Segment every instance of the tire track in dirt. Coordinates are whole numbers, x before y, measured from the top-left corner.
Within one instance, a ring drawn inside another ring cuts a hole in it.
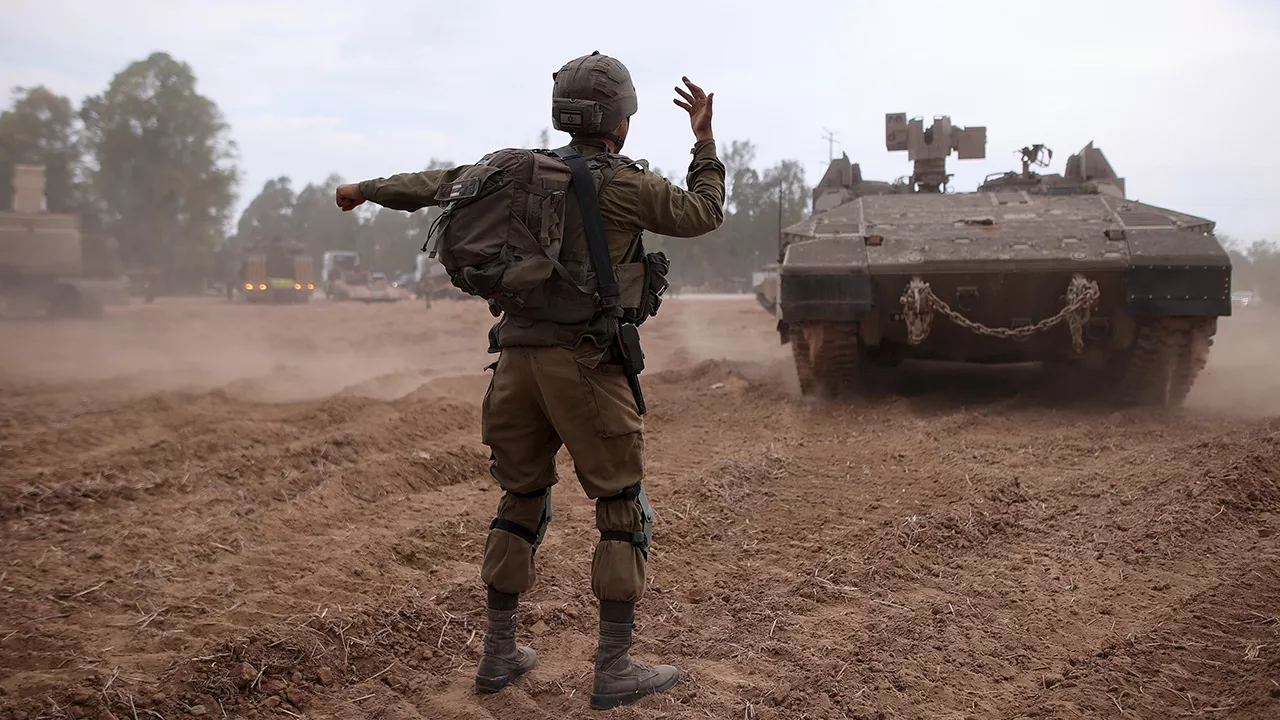
[[[1102,582],[1099,576],[1065,579],[1058,564],[1079,565],[1096,545],[1060,550],[1068,524],[1055,519],[1085,498],[1106,499],[1108,524],[1137,524],[1166,515],[1176,500],[1172,495],[1133,519],[1113,512],[1136,492],[1157,492],[1169,479],[1128,470],[1111,477],[1099,469],[1167,465],[1187,450],[1176,443],[1153,458],[1122,443],[1073,468],[1056,460],[1098,445],[1099,438],[1150,432],[1144,425],[1095,428],[1085,423],[1050,432],[1052,453],[1023,438],[1001,441],[1000,436],[1031,418],[973,417],[962,410],[929,422],[892,406],[859,410],[817,408],[779,398],[714,364],[683,375],[654,400],[652,484],[660,518],[654,577],[637,651],[658,653],[689,668],[692,677],[671,697],[676,706],[751,707],[758,718],[810,711],[916,716],[930,707],[996,712],[1056,670],[1042,664],[1090,654],[1105,640],[1145,629],[1137,622],[1093,636],[1069,626],[1070,603],[1060,603],[1037,622],[1052,583]],[[425,686],[402,673],[379,694],[384,712],[402,704],[404,714],[458,696],[457,718],[477,716],[466,670],[473,665],[480,598],[474,578],[486,506],[471,514],[478,488],[458,489],[466,495],[451,507],[469,520],[457,529],[437,511],[442,539],[434,542],[394,532],[350,554],[391,543],[399,565],[437,569],[428,584],[445,595],[408,612],[400,621],[430,630],[372,650],[353,666],[352,680],[386,660],[450,679]],[[585,562],[592,545],[589,508],[566,483],[571,514],[557,520],[543,554],[544,588],[529,598],[540,607],[521,619],[527,633],[541,621],[546,629],[534,636],[546,655],[531,683],[500,700],[493,713],[540,708],[532,717],[575,717],[574,698],[589,690],[589,678],[579,678],[591,651],[594,605],[585,599]],[[370,594],[404,605],[413,595],[391,584],[364,589],[347,619],[370,630],[385,621]],[[765,423],[815,417],[831,434],[772,433]],[[970,464],[928,475],[911,467],[923,449],[953,463],[966,456]],[[1223,500],[1249,506],[1252,490],[1206,487],[1202,511]],[[938,675],[938,664],[971,668],[969,688],[986,683],[986,691],[960,690]],[[1027,472],[1052,466],[1071,476],[1023,486]],[[661,458],[670,439],[696,451],[668,467]],[[1179,548],[1198,548],[1195,522],[1182,520],[1170,526],[1186,539]],[[437,632],[440,645],[458,650],[423,657],[417,648]],[[260,615],[242,617],[227,627],[273,627]],[[1112,526],[1094,541],[1108,548],[1126,531]],[[1221,464],[1249,467],[1268,455],[1256,452]],[[708,398],[718,396],[736,409],[731,424]],[[1155,576],[1130,566],[1129,586],[1141,586]],[[1072,602],[1115,602],[1115,593],[1101,592]],[[960,579],[965,570],[986,568],[985,582]],[[473,550],[460,558],[448,545],[471,539]],[[298,583],[332,589],[342,580],[332,577]],[[218,702],[234,699],[232,681],[224,678]],[[352,699],[371,687],[358,682],[342,689]],[[923,649],[934,658],[934,668],[910,658]],[[294,659],[291,666],[319,676],[319,669]],[[1141,543],[1119,548],[1128,563]],[[807,678],[802,690],[779,678]],[[282,546],[276,551],[306,553],[309,548]],[[1193,441],[1202,453],[1218,441]],[[673,576],[666,563],[693,571]],[[1028,582],[1041,566],[1047,579]],[[443,505],[424,497],[423,508]],[[301,600],[287,608],[301,615]],[[773,527],[793,528],[779,537]],[[710,579],[699,568],[716,568]]]
[[[1116,639],[1088,657],[1072,658],[1062,674],[1047,677],[1043,690],[1004,717],[1096,717],[1125,715],[1140,718],[1163,718],[1175,713],[1181,716],[1223,716],[1248,720],[1273,718],[1280,703],[1280,655],[1263,652],[1280,639],[1280,553],[1271,547],[1267,551],[1252,547],[1247,561],[1223,574],[1225,579],[1162,610],[1151,620],[1148,631]]]
[[[921,704],[956,708],[986,693],[987,709],[997,712],[1012,699],[1029,693],[1033,674],[1039,682],[1047,669],[1032,661],[1052,642],[1077,653],[1091,652],[1098,643],[1089,637],[1079,643],[1065,630],[1055,639],[1033,624],[993,632],[989,620],[994,616],[1006,623],[1031,617],[1042,583],[1032,583],[1011,600],[1001,598],[1007,587],[968,589],[985,610],[965,610],[969,617],[954,621],[959,630],[939,640],[936,628],[915,632],[917,619],[905,624],[895,619],[901,608],[868,602],[849,605],[843,592],[813,593],[810,601],[798,576],[824,592],[829,590],[797,569],[788,575],[785,570],[788,559],[794,564],[796,547],[813,552],[794,529],[754,566],[742,560],[737,542],[771,549],[769,537],[745,527],[743,518],[770,516],[765,507],[774,509],[775,528],[821,525],[823,518],[812,517],[813,496],[831,497],[852,489],[846,478],[813,472],[814,484],[785,472],[786,466],[815,467],[832,464],[832,450],[806,437],[794,439],[813,449],[790,454],[747,449],[746,457],[709,458],[700,476],[694,463],[680,463],[685,482],[663,489],[667,483],[680,483],[654,460],[654,496],[663,515],[650,605],[656,612],[642,620],[638,647],[684,665],[692,675],[673,696],[674,706],[659,700],[649,708],[718,707],[724,712],[750,701],[758,717],[808,711],[888,713],[916,717]],[[522,624],[526,629],[542,621],[548,629],[532,636],[544,653],[543,665],[527,685],[510,693],[510,708],[527,708],[526,700],[537,700],[542,713],[530,717],[586,717],[569,699],[589,690],[589,680],[580,676],[591,651],[593,605],[581,600],[582,591],[559,586],[564,573],[575,573],[560,557],[567,545],[577,545],[584,560],[590,544],[590,531],[575,541],[546,545],[552,559],[543,573],[557,584],[530,597],[544,608],[531,610]],[[1027,575],[1026,561],[1048,553],[1061,539],[1042,540],[1019,556],[1018,548],[1000,544],[1036,514],[1026,511],[1013,516],[1005,533],[995,521],[966,535],[958,524],[938,523],[942,530],[960,538],[934,561],[917,564],[913,572],[892,573],[877,587],[913,613],[929,610],[935,624],[950,614],[920,601],[931,581],[925,570],[948,563],[956,570],[981,566],[1013,551],[1013,563],[998,579],[1008,584]],[[993,690],[962,692],[937,679],[936,668],[915,667],[901,660],[922,648],[943,658],[949,646],[979,646],[973,657],[952,653],[947,663],[975,668],[969,678],[978,687],[1005,676]],[[655,455],[662,457],[663,438],[674,437],[700,444],[704,421],[684,405],[702,403],[698,389],[686,387],[678,405],[660,401],[653,406],[681,420],[654,432]],[[731,400],[747,438],[740,450],[753,446],[750,429],[766,417],[785,423],[789,411],[799,415],[809,412],[797,404],[780,412],[757,389],[744,386],[743,396]],[[871,552],[883,553],[907,541],[894,520],[884,520],[856,538]],[[1002,508],[994,516],[1036,500],[1015,484],[991,486],[987,500]],[[904,703],[859,707],[857,701],[868,688],[883,696],[903,695]],[[464,660],[444,696],[462,698],[469,679],[465,671],[474,658]],[[891,466],[916,439],[886,443],[878,458]],[[1028,448],[1022,457],[1013,452],[1012,468],[1021,472],[1044,461]],[[836,686],[819,693],[822,676],[862,681],[858,690]],[[1083,437],[1062,442],[1063,451],[1075,455],[1096,430],[1086,429]],[[869,487],[880,494],[867,503],[889,509],[891,486]],[[677,581],[659,567],[666,561],[693,573]],[[886,645],[890,648],[841,658],[842,649]],[[937,491],[914,498],[910,502],[941,503],[947,499]],[[1143,458],[1132,456],[1122,445],[1115,450],[1126,464],[1138,465]],[[697,583],[699,568],[716,568],[712,583]],[[686,487],[694,487],[697,503],[679,505]],[[806,678],[803,691],[776,678]],[[924,428],[917,418],[901,418],[902,426]],[[703,508],[697,517],[681,513],[693,504]],[[960,425],[980,425],[959,415],[949,420]],[[769,413],[745,411],[755,400]],[[958,588],[946,587],[934,591],[943,599]],[[722,424],[722,428],[736,438],[737,424]],[[1096,469],[1085,467],[1081,475],[1097,477]],[[832,419],[848,420],[848,412],[838,411]],[[823,633],[808,627],[826,622]],[[564,654],[578,659],[577,664],[563,661]],[[457,707],[455,717],[472,717]],[[891,505],[903,505],[901,491]],[[756,508],[751,498],[767,499]],[[966,515],[952,513],[953,523]],[[758,588],[777,588],[759,595]],[[878,459],[860,453],[862,461]],[[795,519],[786,513],[797,508]],[[1133,433],[1150,431],[1140,426]]]
[[[79,466],[64,472],[59,505],[11,515],[6,524],[6,546],[42,545],[45,552],[24,568],[9,568],[10,594],[3,599],[4,616],[20,627],[6,630],[6,646],[22,648],[6,670],[28,672],[66,666],[68,659],[94,654],[84,639],[47,626],[77,623],[96,615],[104,627],[124,628],[102,643],[119,654],[183,652],[211,629],[251,627],[274,615],[294,613],[305,594],[298,587],[344,588],[362,569],[346,574],[324,566],[369,543],[370,533],[350,525],[352,509],[373,527],[398,525],[378,522],[380,514],[399,520],[406,507],[394,507],[394,501],[452,483],[472,481],[487,469],[487,457],[477,449],[471,436],[476,416],[473,408],[429,397],[395,404],[347,398],[267,411],[278,418],[250,428],[251,443],[234,431],[247,406],[233,404],[226,413],[210,413],[207,406],[193,412],[184,404],[157,406],[159,423],[170,425],[181,440],[173,453],[156,453],[154,444],[108,456],[109,477],[133,478],[137,456],[147,457],[149,475],[177,480],[141,489],[117,486],[100,491],[96,500],[86,499]],[[280,572],[303,577],[291,586],[270,577]],[[188,457],[207,458],[205,464],[191,470]],[[406,414],[420,416],[411,428],[402,428]],[[101,581],[89,589],[85,577]]]
[[[811,711],[817,677],[859,679],[857,690],[830,687],[818,707],[914,717],[965,706],[949,689],[956,687],[986,688],[970,694],[995,696],[977,715],[990,717],[1022,692],[1046,651],[1071,655],[1104,641],[1078,631],[1075,604],[1095,604],[1128,625],[1115,632],[1144,628],[1141,619],[1114,606],[1133,601],[1158,605],[1170,591],[1170,580],[1181,581],[1180,594],[1214,581],[1203,569],[1207,558],[1230,562],[1231,550],[1270,530],[1257,525],[1276,509],[1274,494],[1277,456],[1273,429],[1250,437],[1190,443],[1198,451],[1220,447],[1217,460],[1244,485],[1213,488],[1225,494],[1188,507],[1181,493],[1201,495],[1193,477],[1157,473],[1148,483],[1126,488],[1135,472],[1111,479],[1086,462],[1074,482],[1095,480],[1114,504],[1082,514],[1074,497],[1058,498],[1062,480],[1021,485],[1027,469],[1046,466],[1048,458],[1034,447],[1000,447],[999,426],[1018,426],[1021,417],[1001,421],[984,443],[994,456],[1005,455],[1014,479],[997,467],[934,468],[953,487],[977,486],[977,503],[946,488],[921,497],[917,491],[938,485],[938,479],[912,478],[895,464],[910,459],[911,434],[890,426],[884,433],[909,440],[904,444],[872,437],[855,457],[869,469],[877,458],[904,482],[897,492],[868,472],[860,481],[821,472],[843,460],[831,439],[791,438],[794,448],[776,449],[718,466],[720,476],[685,506],[719,507],[719,516],[685,529],[727,549],[700,563],[732,570],[712,590],[690,594],[693,603],[720,602],[732,606],[722,622],[710,622],[700,611],[698,627],[682,628],[670,640],[694,635],[687,644],[689,658],[720,659],[733,668],[716,679],[738,681],[745,701]],[[1156,467],[1185,467],[1186,444],[1176,442],[1153,458],[1139,458],[1125,447],[1124,436],[1153,431],[1140,426],[1106,430],[1122,434],[1115,458],[1097,454],[1100,468],[1151,463]],[[1070,537],[1071,528],[1083,518],[1110,549],[1127,593],[1111,591],[1110,568],[1088,566],[1096,551],[1084,537]],[[954,681],[937,678],[937,667],[982,668],[1007,681],[1004,690],[987,675]],[[771,527],[791,527],[783,543],[750,530],[741,518],[761,518],[772,507]],[[1134,495],[1163,488],[1168,490],[1154,507],[1139,503],[1140,513],[1124,512]],[[1245,511],[1207,524],[1222,502],[1265,512],[1261,519]],[[796,705],[788,682],[777,683],[777,676],[807,678],[805,702]],[[1174,516],[1170,528],[1131,540],[1127,532]],[[741,680],[754,653],[764,656],[757,686]],[[898,694],[903,701],[861,705],[856,701],[868,688],[880,696]],[[1051,443],[1080,458],[1080,440],[1058,438]],[[780,627],[794,630],[797,619],[802,626],[798,640],[789,650]],[[945,633],[941,625],[974,616],[960,632]],[[971,417],[941,418],[935,425],[975,425]],[[716,641],[727,634],[759,638],[759,643]],[[762,563],[743,560],[744,549],[767,553]],[[1097,431],[1082,425],[1067,434],[1087,436]],[[1012,626],[1005,633],[987,623],[992,618]],[[755,587],[782,588],[753,599]],[[892,519],[873,520],[887,508],[897,508]],[[895,412],[881,408],[880,429]],[[825,609],[804,602],[810,598],[835,605]],[[1166,562],[1146,560],[1161,553],[1174,556]],[[813,558],[809,566],[795,564],[806,552]],[[769,664],[780,660],[796,666],[782,670]],[[928,656],[932,669],[909,659]],[[986,575],[985,583],[964,579],[976,573]]]

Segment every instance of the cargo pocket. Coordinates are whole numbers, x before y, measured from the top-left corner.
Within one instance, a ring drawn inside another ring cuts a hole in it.
[[[643,420],[637,410],[636,404],[621,365],[601,362],[601,354],[598,348],[574,353],[587,409],[593,419],[596,433],[599,437],[618,437],[639,432],[643,429]]]

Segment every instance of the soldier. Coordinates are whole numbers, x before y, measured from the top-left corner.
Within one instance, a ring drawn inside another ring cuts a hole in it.
[[[611,319],[602,316],[574,325],[515,316],[508,310],[490,331],[490,352],[500,353],[482,408],[482,441],[491,448],[491,472],[504,492],[485,547],[481,577],[487,587],[487,631],[475,681],[479,692],[496,692],[536,666],[534,650],[515,644],[517,597],[535,584],[534,555],[550,520],[550,490],[557,482],[555,458],[562,444],[569,449],[583,491],[596,502],[596,524],[601,534],[592,559],[592,590],[600,604],[592,707],[607,708],[629,704],[648,694],[665,692],[676,686],[681,674],[674,666],[644,664],[630,658],[635,605],[643,596],[653,514],[643,489],[643,422],[611,341]],[[586,159],[598,186],[598,203],[612,262],[638,262],[642,230],[674,237],[695,237],[716,229],[723,220],[726,169],[717,156],[712,130],[712,97],[686,78],[673,102],[688,113],[695,138],[685,191],[620,153],[638,102],[628,69],[616,59],[596,52],[570,61],[553,75],[553,126],[571,135],[570,147]],[[400,174],[337,187],[336,204],[346,212],[366,201],[409,212],[437,203],[437,189],[455,180],[468,166],[453,169]]]

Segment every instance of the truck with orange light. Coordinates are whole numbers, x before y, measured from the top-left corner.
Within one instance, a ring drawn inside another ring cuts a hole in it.
[[[244,248],[240,268],[238,289],[248,303],[288,304],[308,302],[315,291],[313,272],[313,262],[310,254],[300,243],[286,243],[278,235],[264,245],[256,243]]]

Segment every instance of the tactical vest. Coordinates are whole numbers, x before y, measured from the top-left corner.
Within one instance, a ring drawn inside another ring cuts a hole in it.
[[[601,310],[596,274],[590,259],[587,237],[577,198],[570,188],[571,169],[550,150],[504,149],[489,154],[462,172],[455,181],[441,186],[435,197],[443,211],[433,224],[424,251],[431,245],[430,256],[439,258],[455,287],[489,301],[491,307],[516,319],[574,325],[590,323]],[[666,286],[667,261],[662,253],[645,254],[639,231],[613,271],[622,295],[623,320],[637,325],[656,313]],[[602,154],[586,158],[597,196],[621,167],[619,156]]]

